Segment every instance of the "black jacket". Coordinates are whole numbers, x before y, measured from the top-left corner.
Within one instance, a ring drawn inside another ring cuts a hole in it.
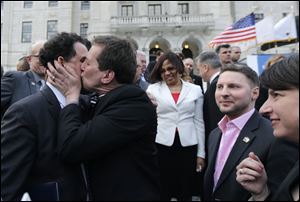
[[[222,134],[221,130],[217,128],[210,133],[208,143],[208,154],[207,152],[208,161],[207,170],[205,171],[204,184],[204,201],[210,201],[218,200],[225,201],[247,201],[252,195],[244,189],[236,180],[236,167],[243,159],[247,158],[250,152],[254,152],[265,165],[267,160],[271,146],[275,140],[270,122],[264,118],[256,111],[255,111],[243,128],[240,133],[231,151],[225,164],[216,187],[213,192],[215,166],[217,155]],[[243,139],[247,137],[248,141],[246,143]]]
[[[95,108],[93,118],[85,123],[81,121],[80,110],[77,105],[73,104],[67,106],[61,111],[59,124],[59,136],[58,141],[61,158],[66,162],[75,163],[85,162],[88,166],[88,175],[93,196],[95,201],[109,201],[113,200],[122,201],[148,201],[160,199],[160,191],[157,155],[157,151],[154,144],[157,122],[156,111],[154,107],[144,91],[133,85],[124,85],[111,91],[101,98]]]
[[[17,102],[10,107],[3,118],[1,125],[1,193],[2,199],[6,201],[20,200],[24,192],[28,192],[33,187],[38,187],[47,182],[58,182],[60,200],[65,200],[77,201],[86,199],[86,192],[84,183],[79,165],[67,164],[60,161],[58,157],[57,144],[57,121],[61,108],[57,99],[50,88],[46,87],[45,89],[31,96],[29,96]],[[48,200],[46,198],[41,200]]]

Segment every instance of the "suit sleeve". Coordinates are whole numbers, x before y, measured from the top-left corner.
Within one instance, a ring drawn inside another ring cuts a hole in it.
[[[96,115],[90,120],[85,123],[82,123],[79,107],[74,104],[69,105],[62,109],[59,119],[58,139],[59,153],[61,159],[71,163],[77,163],[96,158],[98,158],[123,146],[127,146],[136,140],[142,135],[147,134],[145,131],[156,131],[156,119],[151,116],[149,121],[148,111],[143,111],[146,109],[138,103],[129,103],[127,99],[126,103],[114,104],[113,106],[107,107],[103,113]],[[154,124],[145,124],[150,121]],[[153,109],[153,113],[155,114],[155,109]]]
[[[35,148],[36,144],[35,137],[33,133],[30,128],[30,123],[26,117],[28,113],[24,107],[15,104],[10,107],[7,112],[3,118],[1,125],[1,194],[2,198],[6,201],[20,200],[24,192],[24,185],[29,174],[35,158]]]
[[[268,158],[266,169],[268,177],[268,186],[271,192],[272,193],[276,193],[280,185],[295,164],[299,158],[299,146],[282,138],[277,138],[279,139],[276,139],[271,148]]]
[[[2,117],[3,115],[9,106],[10,102],[11,102],[11,98],[13,94],[13,90],[15,85],[15,80],[14,76],[12,72],[7,72],[3,77],[1,80],[1,111]]]
[[[205,158],[205,131],[203,115],[203,95],[200,95],[198,99],[196,101],[196,106],[195,113],[194,122],[196,129],[196,133],[198,142],[197,146],[198,145],[197,157],[200,157]]]

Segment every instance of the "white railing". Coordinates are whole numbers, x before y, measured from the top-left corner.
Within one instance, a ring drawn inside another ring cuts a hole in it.
[[[202,25],[206,26],[210,26],[214,25],[213,14],[207,14],[203,15],[194,16],[186,15],[175,15],[171,16],[171,15],[149,16],[139,16],[117,17],[113,17],[111,18],[111,22],[112,26],[116,27],[132,25],[137,26],[142,26],[159,25],[163,26],[168,25],[180,25],[182,26],[192,24]]]

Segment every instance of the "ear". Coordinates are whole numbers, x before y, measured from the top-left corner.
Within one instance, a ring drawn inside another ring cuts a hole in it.
[[[57,60],[59,64],[63,66],[64,68],[64,62],[65,62],[63,57],[61,56],[59,56]]]
[[[209,71],[209,65],[208,64],[204,64],[204,71],[207,72]]]
[[[252,100],[257,100],[257,99],[259,96],[259,87],[254,87],[252,90],[251,96],[252,94]]]
[[[112,82],[112,80],[116,79],[115,78],[115,74],[114,71],[110,70],[105,70],[108,72],[104,73],[105,75],[101,78],[101,82],[104,84],[108,84]]]

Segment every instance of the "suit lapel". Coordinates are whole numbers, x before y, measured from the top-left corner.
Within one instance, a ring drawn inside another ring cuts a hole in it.
[[[31,71],[27,71],[29,72],[26,72],[26,75],[28,79],[28,83],[30,92],[30,94],[32,94],[36,92],[37,92],[37,90],[35,78],[32,72]]]
[[[213,192],[214,180],[214,175],[216,159],[218,151],[220,141],[221,137],[221,131],[220,129],[216,129],[209,135],[208,156],[208,163],[205,174],[205,182],[210,182],[204,186],[206,186],[205,189],[207,190],[205,194],[206,194],[208,198],[210,197],[209,195]]]
[[[177,105],[181,103],[185,98],[188,93],[189,93],[191,88],[188,88],[186,82],[182,81],[182,88],[180,93],[179,98],[177,102]]]
[[[45,86],[42,91],[40,91],[47,101],[48,105],[49,105],[49,109],[50,113],[55,120],[57,120],[59,115],[59,113],[61,109],[60,105],[55,95],[52,91],[48,86]]]
[[[215,163],[217,154],[218,153],[219,145],[221,138],[221,130],[219,129],[216,130],[218,131],[214,131],[214,132],[210,134],[211,142],[210,140],[209,151],[210,151],[212,155],[211,156],[208,160],[208,166],[211,167],[212,170],[214,170]]]
[[[176,105],[171,93],[171,92],[168,87],[166,83],[164,82],[162,82],[160,90],[160,95],[163,96],[164,96],[164,97],[163,101],[164,99],[166,103],[169,103],[167,104],[168,106],[170,102],[171,103],[173,108],[176,108]]]
[[[250,146],[256,135],[251,131],[255,130],[258,126],[259,122],[259,117],[258,112],[255,111],[241,131],[231,151],[225,164],[217,184],[216,189],[220,186],[233,170],[234,174],[236,169],[237,163],[244,154],[245,150]]]

